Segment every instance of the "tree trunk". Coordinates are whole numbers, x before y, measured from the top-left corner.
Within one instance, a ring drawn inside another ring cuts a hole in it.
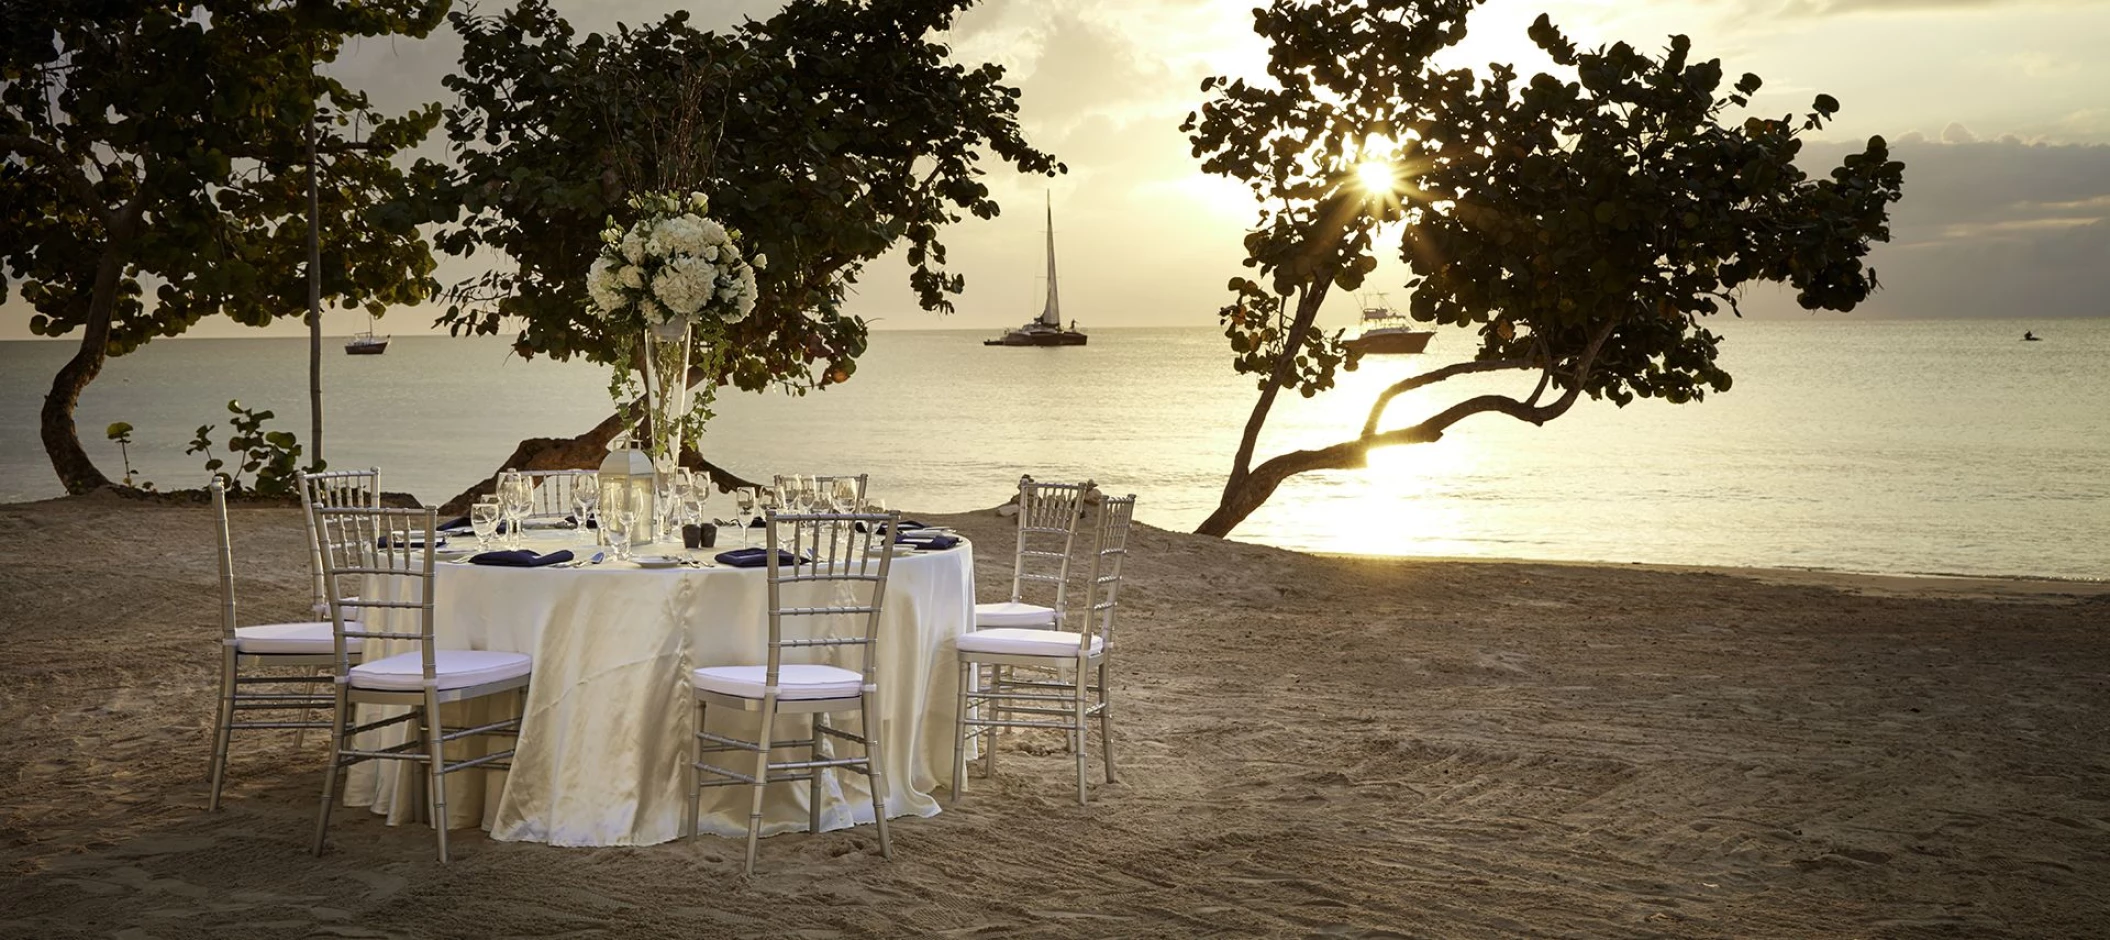
[[[571,438],[534,438],[521,441],[512,455],[490,476],[458,494],[441,506],[441,512],[451,515],[462,515],[478,497],[495,491],[497,474],[505,470],[597,469],[607,454],[607,446],[624,427],[620,415],[612,415],[587,432]],[[709,472],[722,493],[734,488],[757,485],[702,458],[693,448],[684,447],[680,462],[683,467]]]
[[[1330,271],[1306,288],[1299,301],[1298,309],[1284,341],[1283,349],[1249,416],[1217,509],[1196,531],[1200,534],[1221,538],[1261,504],[1274,489],[1272,483],[1262,488],[1249,485],[1251,462],[1259,436],[1275,400],[1293,368],[1296,355],[1302,347],[1329,290],[1332,275]]]
[[[122,269],[117,246],[106,246],[97,267],[79,349],[54,377],[40,414],[40,436],[55,472],[70,496],[111,485],[109,479],[97,468],[80,443],[74,415],[82,392],[106,363],[117,286]]]
[[[319,242],[319,193],[316,119],[312,114],[306,125],[308,172],[307,212],[307,265],[309,356],[309,379],[311,406],[310,466],[319,470],[325,466],[323,431],[323,401],[321,371],[322,362],[320,253]],[[312,83],[312,56],[310,67]]]

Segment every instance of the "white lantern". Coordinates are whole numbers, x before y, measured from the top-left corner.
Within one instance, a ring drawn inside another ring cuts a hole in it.
[[[598,513],[604,521],[626,506],[635,512],[635,521],[624,534],[631,546],[649,545],[655,538],[656,471],[650,457],[626,430],[608,445],[610,452],[599,468],[598,481],[601,488]]]

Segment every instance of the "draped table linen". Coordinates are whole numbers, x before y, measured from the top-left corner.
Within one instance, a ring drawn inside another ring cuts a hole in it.
[[[688,673],[701,666],[763,663],[767,659],[767,570],[723,567],[647,569],[611,560],[601,565],[572,568],[516,568],[441,563],[435,575],[435,631],[440,647],[525,652],[535,659],[512,771],[451,775],[448,792],[450,825],[482,825],[495,839],[572,846],[654,844],[678,838],[695,715]],[[893,560],[876,653],[889,816],[934,816],[940,809],[931,792],[951,767],[957,677],[952,641],[973,626],[973,547],[965,543],[949,551],[903,554]],[[416,818],[422,767],[368,762],[351,769],[345,791],[346,805],[364,805],[398,823]],[[823,790],[823,829],[872,823],[865,782],[860,775],[830,773]],[[700,825],[710,833],[744,837],[750,789],[743,786],[704,790]],[[803,831],[807,824],[805,785],[770,786],[763,832]],[[492,720],[515,703],[503,696],[450,709],[449,727]],[[720,707],[708,711],[712,729],[752,735],[759,717]],[[540,538],[536,550],[570,548],[585,559],[596,550],[565,534]],[[806,738],[804,717],[779,719],[774,737]],[[472,741],[450,745],[450,760],[482,753]],[[795,592],[815,585],[786,585],[786,604],[803,601]],[[385,630],[416,629],[401,615]],[[369,588],[387,594],[403,587],[383,581]],[[862,625],[840,624],[837,636]],[[827,660],[854,669],[855,661]]]

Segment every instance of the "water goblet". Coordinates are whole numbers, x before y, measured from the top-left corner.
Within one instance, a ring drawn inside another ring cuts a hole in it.
[[[472,504],[469,515],[472,530],[477,538],[479,551],[489,551],[491,539],[497,528],[502,508],[494,497],[486,496]]]
[[[497,485],[497,494],[502,514],[507,522],[504,542],[510,547],[518,548],[521,543],[522,522],[532,505],[532,485],[525,476],[516,471],[505,471],[500,474]]]

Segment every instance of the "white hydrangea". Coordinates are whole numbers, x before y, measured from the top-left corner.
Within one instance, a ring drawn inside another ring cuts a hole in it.
[[[644,238],[634,230],[624,236],[619,245],[619,250],[624,260],[634,265],[639,263],[645,258],[645,251]]]
[[[703,214],[710,203],[702,193],[634,195],[629,204],[641,218],[627,230],[612,223],[599,233],[603,247],[591,266],[586,286],[591,312],[614,326],[657,327],[674,322],[726,325],[739,322],[752,314],[759,294],[755,271],[768,263],[765,256],[757,255],[752,264],[743,260],[736,234]]]
[[[626,301],[615,274],[613,260],[604,255],[596,259],[590,271],[587,286],[593,312],[604,319],[626,306]]]

